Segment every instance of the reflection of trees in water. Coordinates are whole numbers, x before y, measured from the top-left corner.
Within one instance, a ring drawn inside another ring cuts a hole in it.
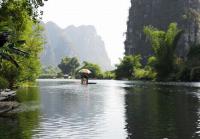
[[[127,129],[129,133],[129,138],[140,139],[160,139],[165,137],[175,139],[187,139],[198,136],[194,133],[197,131],[198,111],[199,107],[199,101],[197,97],[190,92],[197,91],[190,88],[166,86],[155,85],[153,86],[139,87],[135,87],[127,90],[128,93],[125,95],[127,108],[126,107],[127,122]]]
[[[31,87],[33,88],[25,88],[19,89],[19,91],[17,93],[17,100],[20,102],[28,102],[32,101],[37,102],[39,103],[40,101],[40,97],[39,88],[35,87]]]
[[[37,128],[39,124],[39,110],[35,110],[35,111],[26,112],[18,114],[18,123],[19,121],[18,126],[19,130],[18,130],[20,134],[19,135],[19,139],[31,139],[34,133],[33,134],[33,130]]]
[[[37,128],[39,124],[39,113],[40,113],[38,109],[33,110],[35,111],[27,111],[14,114],[10,117],[4,118],[0,118],[0,138],[7,139],[31,139],[34,133],[33,134],[33,130]],[[31,88],[29,89],[22,89],[19,91],[17,96],[20,102],[25,102],[32,101],[40,103],[39,102],[39,90],[36,88]]]

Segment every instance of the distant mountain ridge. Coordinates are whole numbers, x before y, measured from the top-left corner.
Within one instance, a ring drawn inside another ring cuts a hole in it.
[[[110,70],[112,69],[111,62],[107,54],[104,43],[100,36],[98,35],[94,26],[88,25],[84,25],[77,27],[73,26],[73,25],[68,27],[64,29],[62,29],[54,23],[52,22],[47,22],[46,24],[42,23],[45,29],[44,34],[46,41],[43,52],[41,56],[41,61],[42,65],[48,66],[51,65],[56,66],[60,63],[61,59],[67,56],[68,57],[77,57],[80,61],[81,62],[86,61],[100,65],[103,70]]]

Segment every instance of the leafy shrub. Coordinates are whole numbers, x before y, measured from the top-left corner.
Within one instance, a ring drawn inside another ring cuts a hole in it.
[[[142,66],[140,62],[141,60],[141,56],[139,55],[130,55],[128,56],[124,56],[123,59],[120,60],[120,64],[116,65],[115,76],[116,74],[116,79],[121,79],[125,78],[127,79],[131,79],[134,71],[134,68],[140,68]]]
[[[144,69],[140,68],[135,68],[134,71],[134,78],[137,79],[154,80],[155,79],[157,74],[155,73],[157,72],[153,71],[151,67],[146,66]]]
[[[89,78],[96,79],[102,79],[103,77],[103,73],[100,66],[96,64],[91,63],[84,61],[83,64],[83,66],[79,69],[77,70],[76,77],[80,77],[80,72],[79,74],[80,69],[88,69],[91,71],[91,74],[89,74]]]
[[[155,28],[151,26],[148,26],[144,27],[144,32],[149,39],[152,45],[152,47],[154,54],[155,59],[150,59],[150,61],[153,61],[154,65],[154,67],[158,75],[157,76],[157,80],[165,80],[169,78],[169,76],[173,75],[174,73],[175,68],[176,50],[177,46],[182,34],[184,33],[183,30],[179,29],[177,24],[175,23],[171,23],[168,28],[167,31],[163,31]]]
[[[8,82],[7,80],[1,77],[0,78],[0,89],[4,89],[8,88],[9,83]]]
[[[104,71],[103,78],[104,79],[115,79],[115,72],[113,71],[106,71],[105,73]]]

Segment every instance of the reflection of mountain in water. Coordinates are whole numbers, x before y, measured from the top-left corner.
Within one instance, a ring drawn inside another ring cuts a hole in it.
[[[110,70],[111,68],[111,63],[109,58],[105,49],[105,45],[103,41],[100,36],[97,35],[96,29],[92,26],[81,26],[77,27],[73,26],[70,26],[65,29],[63,29],[59,28],[56,24],[52,22],[47,22],[49,23],[44,24],[45,28],[46,43],[43,54],[42,53],[41,60],[43,65],[52,65],[57,66],[61,60],[61,58],[65,57],[66,56],[71,57],[75,56],[78,57],[81,62],[86,61],[94,63],[99,65],[105,70]]]
[[[136,87],[131,89],[127,89],[126,102],[127,109],[126,113],[127,117],[127,129],[129,133],[129,138],[140,139],[160,139],[164,138],[175,139],[181,139],[198,138],[197,128],[198,126],[198,119],[199,99],[196,95],[196,93],[191,93],[197,90],[193,88],[179,87],[166,86],[154,85],[156,86]]]

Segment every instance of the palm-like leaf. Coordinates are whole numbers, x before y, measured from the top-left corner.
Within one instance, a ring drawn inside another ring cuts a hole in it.
[[[0,47],[3,47],[4,45],[8,40],[8,34],[5,32],[4,32],[0,34]]]
[[[7,48],[8,51],[15,54],[20,55],[25,57],[29,55],[30,54],[26,52],[19,49],[15,47],[14,48],[14,44],[9,44]]]
[[[24,57],[29,55],[28,53],[17,48],[16,48],[14,43],[8,43],[8,41],[9,33],[7,32],[3,32],[2,34],[1,32],[0,39],[0,58],[4,60],[10,61],[12,63],[18,68],[19,66],[18,64],[13,58],[10,54],[14,54],[22,56],[24,56]],[[17,43],[21,44],[25,42],[23,39],[22,41],[18,41]]]
[[[184,32],[183,30],[182,30],[178,32],[174,38],[172,46],[173,48],[173,50],[175,50],[181,37]]]
[[[10,62],[16,66],[18,69],[19,66],[17,62],[9,55],[5,53],[1,52],[0,53],[0,58],[3,58],[1,59],[6,60]]]

